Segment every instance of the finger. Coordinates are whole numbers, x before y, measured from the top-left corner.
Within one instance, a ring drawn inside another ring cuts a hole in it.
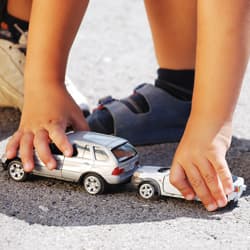
[[[52,155],[48,143],[49,145],[49,136],[47,131],[43,129],[42,129],[38,131],[37,131],[35,135],[34,141],[34,145],[41,161],[51,170],[56,168],[56,162]]]
[[[227,202],[227,199],[224,192],[222,184],[215,170],[209,161],[205,159],[199,159],[196,163],[197,166],[202,166],[199,170],[202,177],[211,194],[219,207],[223,207],[226,206]]]
[[[223,187],[225,194],[227,194],[227,195],[233,192],[233,185],[232,176],[227,163],[226,159],[223,157],[216,157],[218,158],[214,158],[210,161],[215,170],[219,177]]]
[[[23,135],[20,142],[20,154],[22,161],[24,169],[27,172],[31,172],[34,168],[33,151],[33,140],[34,136],[33,133],[29,132],[27,132],[23,134]]]
[[[75,131],[89,131],[90,129],[88,123],[87,124],[86,120],[81,111],[80,110],[80,114],[77,112],[75,112],[72,116],[72,125]]]
[[[72,146],[69,141],[68,138],[65,133],[65,129],[62,125],[55,123],[53,124],[51,124],[48,129],[50,139],[56,144],[60,151],[62,151],[65,156],[68,157],[72,156],[73,152],[73,150]]]
[[[193,200],[195,197],[195,193],[188,181],[184,171],[180,164],[176,162],[177,163],[173,163],[170,173],[170,183],[176,187],[182,194],[187,200]]]
[[[14,158],[17,154],[17,153],[19,146],[22,135],[22,132],[20,131],[15,132],[14,134],[9,140],[6,147],[6,157],[9,159]]]
[[[199,198],[202,202],[208,211],[213,211],[217,209],[218,208],[217,204],[213,198],[208,188],[203,180],[202,176],[200,174],[199,170],[192,164],[189,165],[189,166],[185,168],[185,172],[192,187],[196,193]]]

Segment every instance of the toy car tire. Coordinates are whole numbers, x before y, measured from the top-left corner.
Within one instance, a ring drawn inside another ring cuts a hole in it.
[[[139,194],[142,198],[147,200],[156,198],[157,196],[157,190],[154,184],[149,181],[145,182],[144,182],[140,184],[138,191]]]
[[[23,168],[23,165],[20,159],[16,159],[11,161],[8,163],[8,175],[15,181],[20,182],[25,181],[27,177],[27,172],[26,174]]]
[[[105,182],[102,177],[98,175],[93,173],[90,173],[85,176],[84,176],[83,180],[83,184],[86,191],[87,192],[90,194],[94,195],[101,194],[105,191]]]

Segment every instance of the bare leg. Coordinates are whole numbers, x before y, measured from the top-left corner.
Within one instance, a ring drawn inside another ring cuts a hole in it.
[[[8,0],[7,9],[9,14],[23,20],[28,21],[29,21],[31,9],[32,4],[32,0]]]
[[[194,68],[195,64],[196,37],[197,9],[197,1],[195,0],[184,1],[168,0],[145,0],[145,5],[153,37],[155,51],[159,66],[162,68],[179,69],[190,69]]]

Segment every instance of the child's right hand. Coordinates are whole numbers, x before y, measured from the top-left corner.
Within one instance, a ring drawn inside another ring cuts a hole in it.
[[[175,154],[170,175],[170,181],[183,195],[188,200],[194,199],[195,196],[199,197],[202,202],[208,211],[213,211],[220,207],[226,206],[227,202],[227,197],[233,190],[232,178],[225,156],[231,142],[232,132],[232,126],[231,122],[225,122],[218,125],[217,120],[213,117],[206,117],[206,119],[202,119],[201,115],[193,119],[191,114],[183,136]]]
[[[18,129],[8,143],[6,149],[6,154],[7,158],[13,158],[17,155],[17,151],[19,150],[21,159],[23,163],[24,169],[27,173],[34,169],[33,151],[34,146],[40,158],[46,166],[50,169],[56,168],[56,162],[51,153],[48,142],[53,141],[64,154],[66,156],[71,156],[73,151],[72,146],[65,135],[65,131],[68,126],[72,126],[74,130],[90,130],[81,111],[67,91],[64,85],[52,84],[49,86],[45,86],[38,90],[36,89],[26,91],[24,105],[20,124]]]

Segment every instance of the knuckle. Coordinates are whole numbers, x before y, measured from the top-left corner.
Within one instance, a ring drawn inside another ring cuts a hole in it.
[[[218,199],[222,197],[223,197],[223,193],[222,189],[217,186],[213,186],[210,191],[211,191],[211,193],[213,196],[214,197]]]
[[[204,178],[207,184],[213,184],[215,181],[215,176],[209,173],[206,173],[204,176]]]
[[[195,161],[199,159],[200,157],[201,159],[201,153],[200,149],[193,149],[191,155],[192,162],[193,161]]]
[[[203,183],[201,179],[199,178],[190,178],[190,182],[192,186],[196,189],[197,189],[201,187]]]
[[[232,182],[232,177],[225,175],[227,176],[225,176],[221,179],[222,183],[226,184],[230,184],[231,186]]]
[[[225,170],[226,172],[226,167],[222,164],[221,163],[217,163],[216,166],[216,172],[219,174],[224,174]]]

